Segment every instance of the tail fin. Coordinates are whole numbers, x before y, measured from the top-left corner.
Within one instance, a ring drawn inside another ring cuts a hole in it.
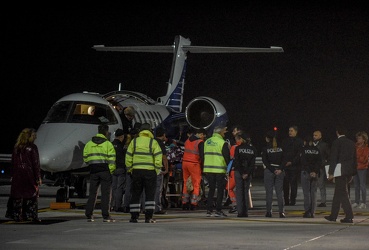
[[[173,110],[178,112],[182,112],[183,95],[184,89],[186,69],[187,52],[196,53],[257,53],[280,52],[284,52],[282,47],[259,48],[237,47],[225,47],[203,46],[191,46],[191,41],[187,38],[177,35],[173,45],[165,46],[148,46],[106,47],[103,45],[96,45],[92,47],[98,51],[109,51],[132,52],[142,52],[165,53],[173,53],[172,67],[166,95],[158,98],[159,102],[169,107]]]

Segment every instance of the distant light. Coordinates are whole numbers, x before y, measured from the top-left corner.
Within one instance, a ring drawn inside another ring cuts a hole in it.
[[[3,170],[1,170],[1,174],[4,174],[6,172]]]
[[[277,127],[274,127],[274,131],[277,131]]]

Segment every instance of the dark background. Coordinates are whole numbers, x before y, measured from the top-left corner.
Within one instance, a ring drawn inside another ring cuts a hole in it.
[[[331,142],[335,137],[335,125],[343,122],[349,130],[349,136],[353,139],[356,132],[362,130],[369,132],[368,98],[369,90],[369,11],[363,7],[346,4],[324,5],[277,5],[246,2],[243,6],[226,7],[227,5],[200,7],[182,7],[180,2],[175,6],[119,7],[95,10],[87,9],[71,11],[72,7],[54,10],[30,8],[3,10],[2,60],[3,64],[1,109],[2,113],[2,139],[0,153],[10,153],[17,136],[24,127],[38,127],[53,103],[65,95],[76,92],[89,91],[105,93],[118,89],[119,82],[126,89],[145,93],[155,99],[166,93],[172,58],[171,54],[96,52],[91,46],[101,44],[108,46],[155,45],[172,45],[176,34],[190,39],[193,45],[255,47],[282,46],[285,53],[241,54],[189,54],[183,109],[192,98],[202,95],[211,97],[221,102],[229,112],[230,124],[242,124],[251,135],[254,143],[260,150],[264,143],[263,136],[266,131],[278,126],[280,138],[287,137],[289,125],[298,125],[300,137],[310,134],[316,129],[321,129],[327,142]]]

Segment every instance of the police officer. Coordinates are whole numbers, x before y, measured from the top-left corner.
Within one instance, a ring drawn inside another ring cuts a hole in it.
[[[321,166],[322,160],[319,149],[313,143],[313,137],[309,135],[304,138],[304,145],[302,149],[300,154],[301,162],[301,186],[303,191],[304,201],[304,209],[305,211],[303,217],[306,218],[314,218],[316,206],[317,195],[318,177]]]
[[[162,165],[162,151],[158,143],[154,138],[150,124],[144,123],[141,127],[138,137],[133,139],[129,144],[126,155],[126,164],[127,170],[132,176],[131,194],[132,194],[130,205],[130,209],[131,217],[130,222],[137,223],[138,221],[140,210],[140,198],[144,190],[145,192],[145,223],[155,223],[156,221],[152,218],[155,207],[155,193],[157,180],[157,176],[160,172]]]
[[[265,168],[264,171],[264,182],[266,194],[266,212],[265,217],[272,217],[273,187],[276,193],[279,212],[279,218],[285,218],[284,206],[283,195],[283,182],[285,174],[283,170],[282,162],[283,158],[283,151],[281,147],[277,145],[277,140],[275,132],[269,131],[266,135],[265,139],[267,144],[263,149],[261,156],[262,156],[262,161]]]
[[[236,147],[235,151],[234,160],[234,166],[236,186],[237,213],[238,213],[237,217],[248,217],[248,211],[250,199],[250,195],[249,190],[253,172],[255,168],[255,162],[257,151],[255,147],[251,143],[251,139],[249,135],[245,133],[240,134],[242,141],[240,145]]]
[[[90,182],[89,197],[86,206],[85,214],[89,222],[94,221],[93,212],[97,196],[97,191],[101,183],[101,207],[103,219],[104,222],[115,222],[115,220],[110,217],[109,213],[112,179],[112,174],[116,168],[116,153],[113,145],[108,138],[110,137],[109,132],[109,126],[105,124],[98,125],[98,134],[91,139],[84,147],[83,156],[84,160],[89,167],[90,165]]]

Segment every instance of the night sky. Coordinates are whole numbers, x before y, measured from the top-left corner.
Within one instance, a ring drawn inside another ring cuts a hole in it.
[[[154,99],[165,94],[171,66],[172,54],[98,52],[92,49],[92,45],[121,46],[146,45],[172,45],[176,34],[191,39],[192,45],[205,46],[269,47],[282,46],[285,53],[241,54],[189,54],[184,92],[184,110],[187,103],[196,96],[208,96],[221,102],[228,111],[231,125],[242,124],[250,134],[254,143],[259,149],[264,145],[263,136],[266,131],[278,126],[280,138],[287,137],[289,125],[296,125],[300,128],[299,136],[303,137],[320,128],[327,141],[331,142],[335,137],[335,125],[343,122],[349,130],[349,135],[353,140],[355,132],[362,130],[369,132],[369,10],[359,6],[346,5],[322,6],[279,6],[246,4],[242,7],[215,6],[206,8],[196,7],[180,7],[178,2],[177,8],[161,7],[143,8],[125,7],[112,9],[73,11],[62,10],[52,11],[18,10],[9,12],[1,17],[3,26],[2,45],[3,72],[2,77],[3,97],[1,101],[3,138],[0,153],[10,153],[19,132],[25,127],[38,127],[49,109],[56,100],[70,93],[86,91],[106,93],[117,89],[120,82],[124,89],[146,93]]]

